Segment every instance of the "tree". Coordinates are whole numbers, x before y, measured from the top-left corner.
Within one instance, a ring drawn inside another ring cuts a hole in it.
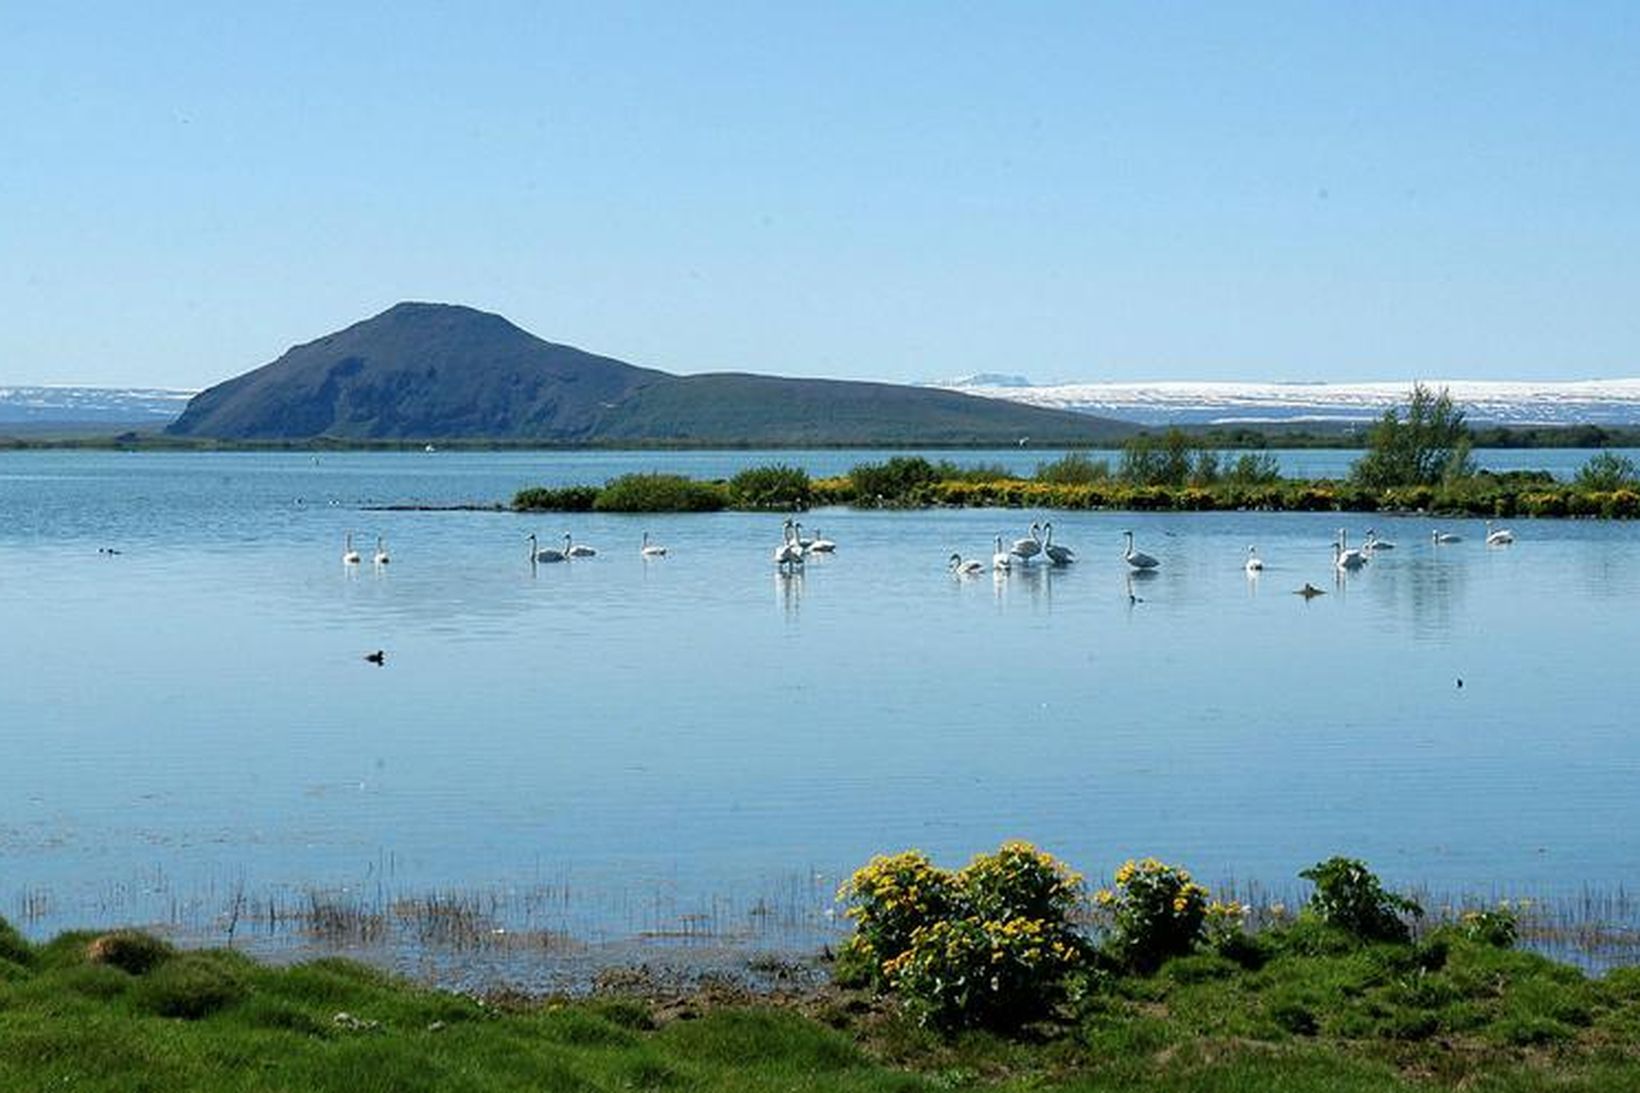
[[[1404,421],[1395,408],[1388,408],[1367,434],[1367,453],[1352,466],[1351,479],[1357,484],[1371,489],[1413,485],[1434,485],[1471,476],[1476,470],[1470,455],[1472,442],[1463,411],[1455,407],[1448,391],[1444,388],[1437,394],[1421,383],[1414,384]]]
[[[1640,484],[1640,475],[1633,461],[1627,457],[1604,449],[1588,460],[1575,476],[1573,485],[1584,490],[1607,492],[1627,488],[1631,489]]]

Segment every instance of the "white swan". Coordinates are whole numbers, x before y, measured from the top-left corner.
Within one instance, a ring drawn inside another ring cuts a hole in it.
[[[563,552],[555,549],[547,548],[538,548],[537,537],[533,532],[526,538],[530,544],[529,556],[532,563],[539,562],[549,563],[565,561],[565,556]]]
[[[809,543],[806,549],[811,553],[833,553],[836,549],[836,543],[823,536],[819,528],[815,528],[815,536]]]
[[[1135,569],[1146,570],[1155,568],[1159,566],[1158,560],[1151,556],[1134,548],[1134,536],[1132,530],[1128,530],[1124,532],[1127,545],[1124,557],[1129,566]]]
[[[1028,563],[1030,559],[1042,552],[1042,544],[1040,538],[1041,529],[1039,523],[1033,522],[1029,529],[1028,537],[1015,540],[1008,552],[1023,561]]]
[[[651,544],[649,533],[645,530],[642,535],[642,543],[640,549],[641,556],[646,558],[661,557],[667,555],[667,547],[663,545]]]
[[[784,525],[782,541],[774,552],[774,559],[779,570],[784,573],[792,573],[804,564],[803,550],[798,544],[794,523],[788,519]]]
[[[1247,549],[1247,557],[1243,568],[1250,574],[1261,572],[1265,568],[1262,559],[1258,556],[1255,545],[1249,545]]]
[[[1042,548],[1043,552],[1054,566],[1064,566],[1075,562],[1076,558],[1075,553],[1072,549],[1061,545],[1054,544],[1052,540],[1052,532],[1053,526],[1050,521],[1043,525],[1044,538]]]
[[[357,564],[361,561],[360,554],[353,548],[352,534],[349,530],[345,537],[344,552],[342,556],[342,560],[344,564],[351,565]]]
[[[992,561],[992,570],[999,572],[1007,572],[1011,567],[1013,554],[1003,549],[1003,537],[999,534],[995,540],[995,550]]]
[[[1375,529],[1369,528],[1366,533],[1366,538],[1362,550],[1369,554],[1384,550],[1395,550],[1395,542],[1379,539]]]
[[[564,553],[567,558],[576,558],[591,557],[596,555],[596,550],[588,545],[573,543],[571,534],[566,533],[564,537],[566,544]]]
[[[1453,533],[1436,530],[1432,532],[1432,541],[1436,544],[1448,544],[1457,543],[1462,541],[1462,536]]]
[[[1338,538],[1335,544],[1335,563],[1338,569],[1351,571],[1361,568],[1368,560],[1366,556],[1361,550],[1349,548],[1347,544],[1347,530],[1341,527],[1338,531]]]
[[[959,553],[952,553],[947,568],[956,575],[961,577],[974,576],[983,571],[983,564],[976,559],[964,560]]]
[[[1487,532],[1485,540],[1486,544],[1490,546],[1508,545],[1514,543],[1515,537],[1509,529],[1501,529],[1493,530],[1493,523],[1490,519],[1485,524]]]
[[[803,537],[802,524],[799,522],[792,524],[793,532],[793,537],[799,549],[806,553],[811,551],[816,540],[815,538],[807,538]]]
[[[389,564],[390,558],[385,546],[385,541],[383,536],[378,535],[376,538],[376,548],[373,558],[374,564],[379,566]]]

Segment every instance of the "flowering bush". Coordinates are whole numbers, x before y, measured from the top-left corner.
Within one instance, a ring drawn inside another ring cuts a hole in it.
[[[1378,878],[1359,860],[1335,856],[1300,872],[1299,876],[1313,882],[1316,888],[1307,905],[1323,922],[1368,941],[1407,942],[1410,938],[1410,931],[1401,916],[1405,914],[1420,918],[1424,911],[1414,900],[1384,890]]]
[[[889,856],[877,856],[845,882],[837,896],[849,905],[845,915],[855,921],[855,931],[842,952],[843,971],[880,987],[886,983],[885,965],[910,948],[915,931],[949,917],[957,908],[957,894],[954,876],[936,866],[920,851],[912,850]]]
[[[1079,939],[1061,925],[1028,918],[997,920],[971,916],[944,920],[917,930],[910,948],[887,964],[888,979],[924,1023],[943,1028],[970,1026],[1011,1028],[1046,1015],[1061,996],[1066,975],[1080,964],[1085,953]]]
[[[1113,915],[1112,942],[1121,960],[1138,971],[1152,971],[1171,956],[1186,954],[1203,938],[1208,909],[1208,890],[1192,881],[1187,870],[1151,858],[1127,862],[1116,870],[1113,888],[1097,892],[1096,901]]]
[[[1025,842],[1012,841],[1002,845],[995,853],[978,855],[955,877],[966,912],[983,919],[1003,921],[1020,918],[1056,923],[1066,923],[1080,900],[1082,878],[1052,856]]]
[[[1056,859],[1025,842],[1009,842],[991,854],[981,854],[957,874],[941,870],[917,850],[876,858],[852,876],[838,892],[857,928],[839,958],[838,977],[894,989],[923,1022],[945,1028],[969,1025],[1012,1026],[1046,1014],[1063,995],[1065,975],[1084,960],[1088,947],[1069,919],[1079,901],[1080,878]]]

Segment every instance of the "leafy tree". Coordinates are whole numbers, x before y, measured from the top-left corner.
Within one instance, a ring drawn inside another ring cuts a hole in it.
[[[1640,485],[1640,475],[1633,461],[1627,457],[1608,450],[1593,455],[1575,475],[1574,484],[1578,489],[1607,492]]]
[[[811,480],[804,469],[783,464],[747,468],[736,474],[728,483],[728,496],[731,504],[741,508],[756,509],[799,509],[807,507],[812,497]]]
[[[1352,466],[1351,478],[1358,485],[1374,489],[1421,485],[1432,486],[1473,476],[1476,467],[1470,455],[1472,440],[1464,419],[1464,412],[1455,406],[1446,388],[1437,393],[1419,382],[1413,387],[1404,420],[1395,408],[1388,408],[1367,434],[1367,453]]]

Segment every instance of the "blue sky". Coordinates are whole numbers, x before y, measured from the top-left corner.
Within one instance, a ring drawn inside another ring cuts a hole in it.
[[[0,3],[0,381],[207,386],[403,299],[454,301],[499,312],[540,336],[672,371],[739,370],[906,381],[996,370],[1047,380],[1212,379],[1586,378],[1640,375],[1640,3],[1118,4],[1087,3],[577,4],[40,4]]]

